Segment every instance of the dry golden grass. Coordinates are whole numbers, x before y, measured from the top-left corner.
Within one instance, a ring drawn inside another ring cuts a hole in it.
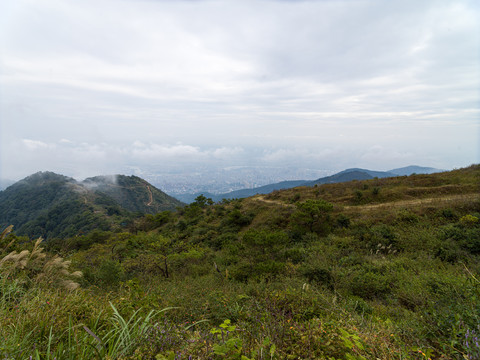
[[[13,251],[3,257],[0,261],[0,272],[7,277],[14,277],[27,279],[31,281],[53,285],[57,285],[68,290],[76,290],[80,285],[71,278],[79,278],[83,275],[80,271],[70,272],[69,267],[71,262],[65,260],[57,255],[50,258],[44,253],[44,249],[40,245],[43,239],[39,237],[35,242],[32,250]],[[0,236],[0,240],[3,240],[6,235],[14,228],[11,226],[4,230]]]

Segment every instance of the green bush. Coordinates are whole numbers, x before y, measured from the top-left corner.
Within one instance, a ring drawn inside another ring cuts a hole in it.
[[[351,223],[351,222],[350,218],[343,214],[341,214],[337,217],[336,221],[338,226],[342,228],[349,228]]]
[[[100,266],[98,270],[94,275],[97,281],[101,284],[109,286],[113,286],[118,284],[124,280],[124,274],[122,266],[117,261],[111,260],[105,260]]]
[[[323,235],[327,235],[331,229],[330,214],[333,209],[333,204],[323,200],[312,200],[310,199],[298,204],[296,212],[291,216],[291,223],[294,229],[298,230],[305,234],[306,232],[316,233]]]
[[[307,267],[303,269],[302,273],[307,279],[311,283],[312,283],[324,286],[330,289],[333,289],[334,280],[330,270],[325,269],[323,268]]]
[[[376,272],[369,271],[365,269],[361,269],[357,274],[353,276],[349,282],[348,286],[348,290],[354,295],[362,298],[368,300],[379,299],[383,299],[392,292],[392,288],[389,280],[390,280],[387,276]]]

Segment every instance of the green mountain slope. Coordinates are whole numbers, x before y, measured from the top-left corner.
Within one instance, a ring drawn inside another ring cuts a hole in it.
[[[135,176],[114,175],[116,176],[99,176],[86,179],[81,183],[81,185],[99,195],[107,196],[115,201],[118,205],[127,210],[133,212],[139,212],[151,214],[166,210],[173,210],[178,206],[182,206],[182,203],[173,197],[169,196],[144,180]]]
[[[45,238],[72,236],[88,232],[94,229],[109,230],[124,226],[132,221],[134,212],[153,214],[163,210],[173,210],[178,206],[183,205],[177,200],[170,197],[138,177],[131,176],[95,177],[78,183],[75,179],[49,172],[39,172],[16,183],[0,193],[0,226],[14,225],[17,234],[33,237],[41,236]]]

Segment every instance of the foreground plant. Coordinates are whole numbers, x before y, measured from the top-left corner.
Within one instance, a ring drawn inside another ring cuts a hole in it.
[[[78,288],[79,284],[71,279],[73,278],[77,279],[82,277],[82,272],[78,271],[70,272],[69,267],[71,263],[56,255],[50,258],[45,254],[44,249],[40,245],[43,239],[39,237],[35,242],[32,250],[12,251],[0,260],[0,273],[6,278],[13,278],[29,287],[33,284],[41,283],[51,285],[56,285],[68,290],[74,290]],[[0,242],[12,231],[13,226],[10,226],[4,230],[0,236]],[[15,239],[4,248],[6,249],[11,246]]]

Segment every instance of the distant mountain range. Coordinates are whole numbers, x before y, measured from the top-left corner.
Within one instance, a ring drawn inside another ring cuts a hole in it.
[[[131,224],[137,215],[152,214],[165,210],[173,210],[185,203],[193,202],[200,193],[177,196],[181,201],[164,193],[146,181],[138,177],[121,175],[92,177],[81,181],[51,172],[39,172],[17,182],[0,192],[0,229],[12,224],[17,234],[33,237],[41,236],[45,238],[74,236],[97,229],[104,230],[118,230]],[[416,166],[411,166],[383,172],[357,168],[345,170],[336,174],[311,181],[301,180],[281,182],[251,189],[243,189],[220,195],[201,193],[217,202],[225,199],[249,197],[258,194],[266,194],[273,191],[301,186],[313,186],[317,184],[335,183],[356,180],[368,180],[376,177],[380,178],[439,172],[443,170]]]
[[[153,214],[163,210],[173,210],[178,206],[184,205],[180,201],[167,195],[144,180],[135,176],[98,176],[79,182],[72,178],[50,172],[39,172],[24,179],[10,186],[0,193],[0,229],[12,224],[17,234],[33,237],[41,236],[46,238],[55,237],[74,236],[94,229],[109,230],[124,226],[139,213],[143,214],[148,213]]]
[[[216,202],[220,201],[224,199],[243,198],[253,196],[259,194],[267,194],[277,190],[287,189],[300,186],[312,186],[319,184],[346,182],[354,180],[366,180],[376,178],[383,178],[401,176],[406,176],[414,174],[428,174],[445,171],[429,167],[422,167],[413,165],[405,167],[394,169],[387,171],[375,171],[366,169],[356,168],[347,169],[333,175],[317,179],[312,181],[302,180],[285,181],[249,189],[242,189],[222,194],[201,193],[176,195],[176,198],[186,203],[190,203],[194,201],[196,197],[202,194]]]
[[[412,165],[413,166],[409,166],[401,168],[393,169],[388,172],[393,173],[400,176],[408,176],[414,174],[429,174],[447,171],[445,170],[437,169],[429,167],[423,167]]]

